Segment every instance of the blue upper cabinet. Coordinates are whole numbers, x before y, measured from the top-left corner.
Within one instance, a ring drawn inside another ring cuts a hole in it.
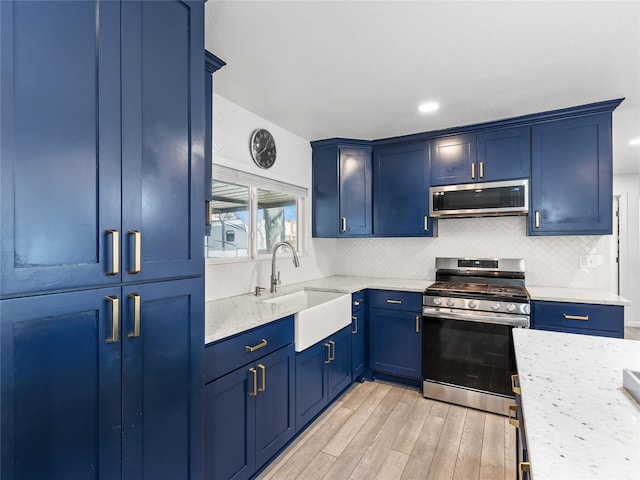
[[[374,184],[373,193],[373,213],[374,217],[373,228],[375,236],[434,236],[435,223],[429,218],[429,142],[422,141],[406,144],[374,148],[373,180]]]
[[[490,130],[432,139],[431,178],[431,185],[443,185],[465,183],[503,180],[528,177],[530,168],[530,127],[523,126]]]
[[[370,142],[351,140],[334,139],[313,142],[312,170],[313,178],[312,233],[314,237],[327,237],[331,238],[372,235],[372,159]]]
[[[117,2],[4,2],[0,3],[1,60],[0,101],[2,108],[0,140],[1,184],[1,251],[0,296],[89,285],[106,285],[120,282],[120,275],[108,275],[115,270],[111,253],[120,247],[115,232],[121,233],[120,156],[120,6]]]
[[[581,235],[610,234],[612,230],[612,154],[611,113],[607,112],[541,123],[532,127],[531,204],[529,218],[529,235]]]
[[[192,146],[204,143],[204,69],[202,11],[201,2],[128,2],[103,2],[0,2],[0,23],[2,28],[1,131],[2,240],[0,296],[7,297],[19,294],[202,274],[203,201],[203,150]]]

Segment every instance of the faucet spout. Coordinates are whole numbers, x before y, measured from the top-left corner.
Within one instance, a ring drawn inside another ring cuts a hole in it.
[[[271,284],[270,293],[276,293],[277,289],[277,285],[281,284],[280,279],[279,271],[276,276],[276,253],[279,247],[284,246],[288,246],[292,252],[293,256],[293,262],[295,267],[299,267],[300,265],[299,259],[295,250],[295,249],[291,243],[286,241],[282,241],[275,244],[272,249],[272,255]]]

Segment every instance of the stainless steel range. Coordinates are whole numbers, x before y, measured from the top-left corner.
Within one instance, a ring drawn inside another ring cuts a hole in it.
[[[424,291],[423,302],[423,393],[426,397],[501,414],[508,415],[508,406],[514,402],[511,387],[511,375],[516,374],[516,368],[512,337],[512,328],[530,328],[530,307],[529,296],[525,286],[525,267],[523,259],[494,259],[436,258],[436,281]]]

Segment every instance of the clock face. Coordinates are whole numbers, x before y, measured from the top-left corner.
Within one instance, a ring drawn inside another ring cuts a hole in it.
[[[259,167],[266,169],[270,168],[275,163],[276,157],[276,148],[275,141],[271,133],[264,129],[260,129],[253,132],[250,143],[251,154],[254,161]]]

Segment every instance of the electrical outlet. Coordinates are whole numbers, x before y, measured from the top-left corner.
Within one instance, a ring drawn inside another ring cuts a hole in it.
[[[580,268],[597,268],[599,263],[598,259],[599,255],[581,255],[579,260],[580,264]]]

